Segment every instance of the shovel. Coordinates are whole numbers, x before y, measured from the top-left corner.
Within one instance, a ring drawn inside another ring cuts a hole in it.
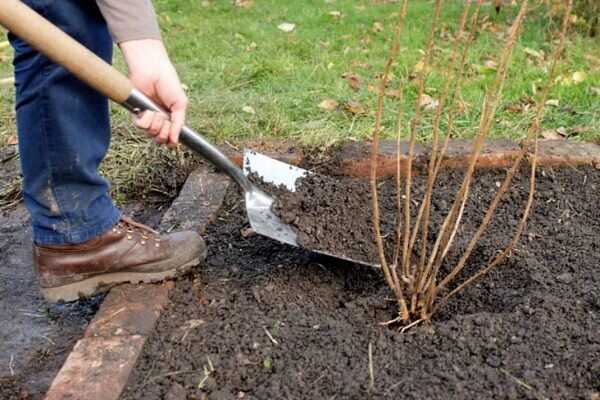
[[[149,110],[168,114],[164,109],[134,87],[128,78],[98,57],[19,0],[1,0],[0,11],[0,24],[55,62],[68,70],[88,85],[135,114]],[[271,209],[274,199],[251,182],[246,175],[253,172],[265,181],[277,185],[285,185],[289,190],[295,191],[295,180],[309,172],[251,151],[246,151],[244,155],[244,170],[240,169],[216,147],[207,141],[204,137],[185,125],[180,134],[180,141],[189,148],[202,156],[236,182],[244,192],[247,215],[252,228],[258,234],[298,247],[297,236],[294,230],[288,225],[283,223]],[[348,260],[348,258],[318,251],[320,253]]]

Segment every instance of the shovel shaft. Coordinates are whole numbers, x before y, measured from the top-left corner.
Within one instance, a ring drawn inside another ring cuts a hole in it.
[[[124,75],[90,51],[19,0],[0,0],[0,24],[38,50],[56,63],[64,67],[81,80],[96,90],[132,112],[137,113],[147,110],[160,112],[169,115],[163,108],[134,88],[129,79]],[[203,136],[186,126],[182,130],[180,137],[182,143],[205,158],[230,177],[246,191],[250,191],[253,186],[240,169],[216,147],[207,141]]]

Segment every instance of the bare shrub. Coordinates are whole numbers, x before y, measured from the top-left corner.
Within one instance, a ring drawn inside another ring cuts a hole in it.
[[[379,259],[386,282],[394,292],[398,306],[398,317],[384,324],[402,322],[407,327],[429,320],[452,297],[503,263],[520,238],[531,210],[534,199],[538,144],[537,140],[548,94],[556,74],[556,67],[565,46],[565,38],[569,24],[573,0],[567,0],[559,43],[555,50],[546,85],[536,102],[536,112],[520,152],[492,200],[481,223],[456,264],[450,267],[448,275],[440,276],[441,267],[459,229],[469,195],[477,160],[494,121],[511,58],[528,10],[528,1],[524,0],[506,38],[494,80],[487,90],[482,106],[479,127],[462,181],[450,208],[437,232],[432,246],[428,249],[430,210],[432,194],[451,135],[454,119],[459,107],[460,93],[470,46],[476,37],[480,10],[483,0],[466,1],[452,45],[450,66],[433,121],[431,151],[427,169],[426,188],[415,218],[411,218],[412,168],[417,131],[422,119],[421,103],[438,29],[442,0],[435,1],[431,27],[421,69],[417,77],[418,94],[414,106],[414,115],[408,127],[401,126],[403,110],[398,111],[397,139],[398,151],[396,178],[397,192],[397,221],[394,254],[389,261],[386,256],[380,226],[380,216],[377,187],[377,161],[382,117],[384,110],[383,99],[392,66],[399,52],[409,0],[403,0],[393,43],[380,82],[372,144],[370,184],[372,193],[373,223]],[[465,278],[460,285],[448,292],[446,288],[461,274],[477,243],[489,225],[497,208],[525,159],[529,159],[530,167],[529,194],[517,227],[507,246],[472,275]],[[400,174],[400,138],[406,128],[409,136],[406,176]],[[440,123],[445,116],[447,122],[443,133]]]

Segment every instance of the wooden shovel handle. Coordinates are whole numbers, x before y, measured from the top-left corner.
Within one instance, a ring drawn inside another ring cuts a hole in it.
[[[160,110],[159,106],[140,92],[135,90],[129,79],[55,26],[19,0],[0,0],[0,24],[55,62],[68,70],[91,87],[133,112],[144,110]],[[186,126],[182,129],[180,137],[181,141],[194,151],[203,156],[233,179],[247,192],[254,190],[254,186],[237,166],[215,146],[210,143],[200,134]]]
[[[126,101],[132,91],[133,87],[128,78],[58,28],[19,0],[0,0],[0,24],[55,62],[68,70],[91,87],[120,104]]]

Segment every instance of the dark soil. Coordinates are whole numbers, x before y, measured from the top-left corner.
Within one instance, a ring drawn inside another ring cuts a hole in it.
[[[597,399],[600,394],[600,243],[599,170],[587,169],[540,170],[535,209],[522,241],[507,262],[480,282],[458,295],[437,315],[431,325],[416,327],[405,333],[377,324],[395,316],[394,304],[379,271],[283,245],[249,233],[242,200],[237,191],[231,191],[216,223],[208,229],[209,264],[176,286],[171,302],[146,346],[122,399],[346,399],[385,398],[427,399]],[[516,226],[527,195],[527,172],[517,177],[489,231],[476,249],[465,274],[471,274],[507,243]],[[449,262],[455,261],[466,244],[505,174],[502,170],[478,172],[455,249],[449,253]],[[454,195],[463,173],[457,171],[443,173],[434,197],[432,228],[438,226]],[[369,346],[372,350],[373,382],[369,378]],[[382,193],[393,192],[388,183],[383,184]]]
[[[295,193],[279,189],[273,209],[283,222],[292,226],[297,233],[298,243],[304,248],[326,252],[356,261],[379,264],[377,249],[373,241],[374,233],[372,221],[372,198],[369,183],[364,180],[339,177],[335,178],[322,175],[308,175],[298,180]],[[395,187],[389,183],[385,188],[387,193],[382,193],[382,198],[386,200],[382,208],[382,220],[386,222],[382,228],[382,234],[390,239],[388,247],[393,247],[395,212],[395,196],[390,190]]]

